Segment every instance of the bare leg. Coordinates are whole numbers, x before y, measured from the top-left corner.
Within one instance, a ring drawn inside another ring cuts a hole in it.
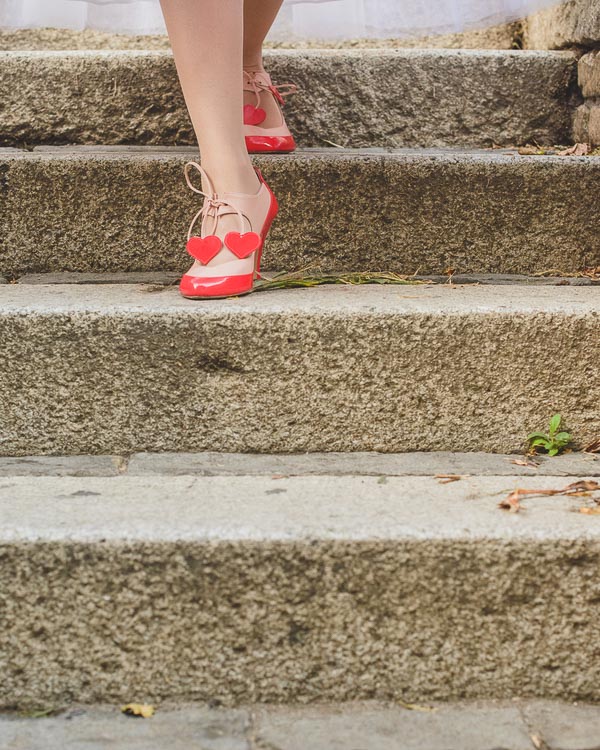
[[[244,71],[255,72],[263,70],[263,43],[282,5],[283,0],[244,0],[244,30],[243,63]],[[278,125],[281,119],[279,108],[271,95],[262,97],[261,104],[267,115],[264,125],[270,127]],[[249,92],[245,92],[244,99],[244,104],[255,104],[255,97]]]
[[[198,141],[203,166],[211,177],[217,192],[235,192],[253,194],[259,190],[259,183],[245,145],[242,115],[243,101],[242,84],[244,0],[160,0],[167,27],[183,92]],[[259,5],[262,0],[253,0]]]
[[[243,54],[243,64],[245,70],[261,70],[263,66],[262,57],[262,51],[263,43],[282,5],[283,0],[244,0],[244,31]]]

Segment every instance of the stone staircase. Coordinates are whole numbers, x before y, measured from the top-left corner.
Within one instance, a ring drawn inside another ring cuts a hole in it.
[[[257,159],[283,204],[265,259],[267,270],[391,271],[431,282],[396,286],[342,286],[258,292],[246,298],[197,304],[180,298],[172,283],[185,265],[182,237],[194,204],[181,182],[182,163],[194,153],[171,59],[164,51],[0,52],[0,273],[6,282],[0,286],[0,626],[1,708],[22,708],[108,701],[212,701],[230,704],[336,701],[546,698],[598,701],[596,623],[600,614],[600,519],[577,510],[594,507],[593,497],[531,498],[519,515],[503,512],[497,505],[514,488],[551,489],[600,476],[600,459],[581,454],[524,467],[514,462],[528,432],[545,426],[551,413],[562,412],[579,448],[600,436],[600,287],[584,269],[600,266],[600,241],[592,214],[600,196],[600,162],[591,157],[519,156],[518,144],[568,144],[579,97],[576,56],[569,52],[402,50],[277,51],[269,59],[279,80],[297,80],[303,92],[290,106],[290,120],[303,148],[295,155]]]

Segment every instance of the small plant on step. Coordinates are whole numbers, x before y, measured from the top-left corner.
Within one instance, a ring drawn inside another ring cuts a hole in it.
[[[559,431],[561,426],[562,418],[560,414],[555,414],[550,421],[548,434],[540,432],[531,433],[527,438],[529,447],[531,453],[538,453],[543,450],[550,456],[554,456],[560,453],[571,443],[572,439],[570,433],[563,431]]]

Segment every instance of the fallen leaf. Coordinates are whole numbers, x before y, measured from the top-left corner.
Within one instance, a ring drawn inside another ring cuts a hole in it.
[[[499,506],[501,509],[508,510],[513,513],[519,512],[521,508],[520,501],[520,495],[521,491],[515,490],[514,492],[510,493],[510,495],[499,503]]]
[[[521,510],[521,506],[520,501],[523,496],[555,496],[559,495],[574,496],[588,496],[588,492],[594,492],[600,490],[600,484],[592,480],[583,480],[569,484],[564,489],[548,490],[540,490],[516,489],[498,504],[500,508],[515,513]]]
[[[459,475],[454,475],[441,474],[434,476],[440,484],[446,484],[458,481],[460,481],[463,477]]]
[[[579,510],[580,513],[590,515],[600,515],[600,508],[599,508],[580,507]]]
[[[593,280],[600,280],[600,266],[595,267],[587,267],[581,272],[582,276],[588,277]],[[600,439],[597,441],[600,442]]]
[[[154,715],[155,711],[154,707],[150,705],[132,703],[122,706],[121,709],[122,713],[129,716],[144,718],[145,719],[150,718]]]
[[[583,449],[585,453],[593,454],[600,453],[600,438],[598,438],[590,443],[590,444]]]
[[[597,481],[591,480],[583,480],[571,484],[567,486],[564,490],[565,494],[574,494],[580,492],[594,492],[600,490],[600,485]]]
[[[577,143],[563,150],[560,150],[555,153],[560,156],[584,156],[589,154],[590,150],[589,144],[583,143]]]
[[[539,468],[538,463],[530,459],[516,459],[511,461],[512,464],[529,468]]]

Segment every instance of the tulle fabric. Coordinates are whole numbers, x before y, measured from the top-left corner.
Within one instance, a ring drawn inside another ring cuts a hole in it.
[[[277,40],[318,39],[389,38],[416,37],[439,33],[448,33],[489,26],[520,19],[534,12],[557,4],[557,0],[284,0],[282,11],[270,37]],[[0,28],[50,27],[76,29],[90,28],[105,31],[141,34],[164,33],[164,26],[158,0],[0,0]]]

